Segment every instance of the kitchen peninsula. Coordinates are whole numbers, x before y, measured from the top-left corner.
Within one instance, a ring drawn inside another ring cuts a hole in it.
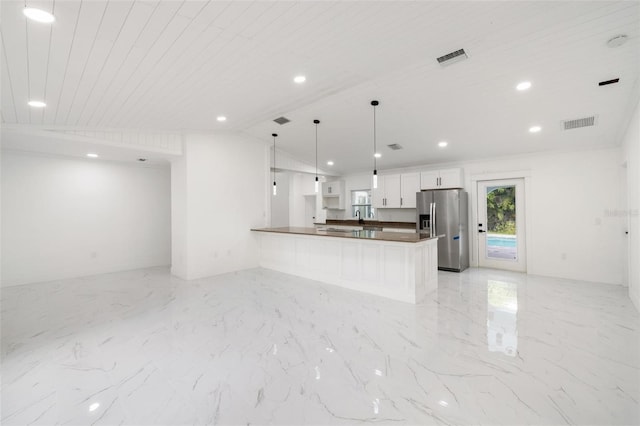
[[[437,238],[415,233],[408,234],[402,233],[361,230],[357,231],[344,230],[338,231],[318,230],[314,228],[293,227],[252,229],[259,240],[260,252],[260,266],[279,271],[409,303],[419,303],[425,295],[437,289]]]

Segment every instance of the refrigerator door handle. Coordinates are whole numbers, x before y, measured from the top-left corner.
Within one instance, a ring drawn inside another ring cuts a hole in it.
[[[433,206],[433,214],[432,218],[433,228],[433,235],[437,235],[437,227],[436,208],[436,204],[434,201]]]

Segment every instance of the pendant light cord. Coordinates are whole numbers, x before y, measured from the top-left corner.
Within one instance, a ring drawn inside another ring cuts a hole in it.
[[[374,170],[378,169],[377,168],[377,159],[376,155],[377,151],[376,144],[376,105],[374,105],[373,112],[373,131],[374,151]]]
[[[315,175],[317,181],[318,175],[318,125],[317,120],[314,121],[315,127]]]
[[[274,184],[275,186],[276,178],[276,140],[277,134],[273,133],[275,134],[272,134],[273,138],[273,176]]]

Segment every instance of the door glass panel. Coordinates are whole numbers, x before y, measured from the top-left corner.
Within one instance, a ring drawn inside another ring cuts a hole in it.
[[[486,188],[487,227],[486,244],[486,258],[517,261],[518,254],[517,249],[516,220],[516,189],[515,185],[509,185],[505,186],[490,186]]]

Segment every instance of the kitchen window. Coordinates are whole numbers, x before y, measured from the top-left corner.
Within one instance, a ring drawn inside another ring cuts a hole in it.
[[[359,215],[362,219],[373,218],[374,216],[374,209],[371,205],[371,190],[352,190],[351,193],[351,201],[352,207],[351,216],[355,218],[356,216],[356,212],[360,211]]]

